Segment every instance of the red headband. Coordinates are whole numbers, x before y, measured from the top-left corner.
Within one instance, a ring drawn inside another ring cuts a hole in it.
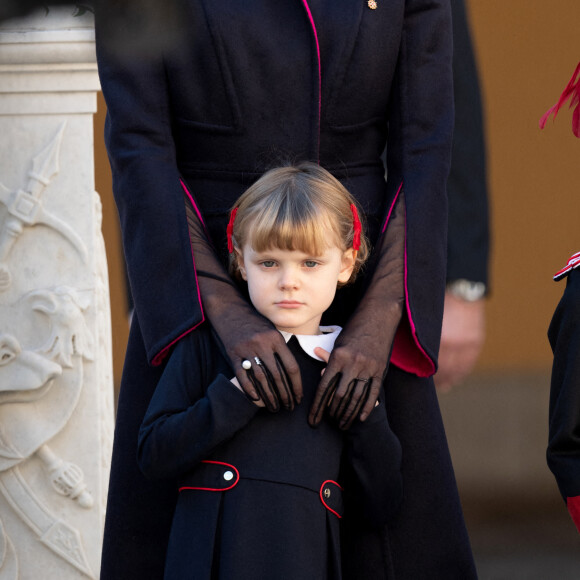
[[[233,253],[234,249],[233,240],[232,240],[234,224],[235,218],[239,207],[235,207],[231,212],[229,222],[227,226],[227,237],[228,249],[229,253]]]
[[[358,214],[357,209],[354,203],[350,205],[353,216],[354,227],[353,242],[353,249],[357,252],[360,248],[360,243],[362,227]]]

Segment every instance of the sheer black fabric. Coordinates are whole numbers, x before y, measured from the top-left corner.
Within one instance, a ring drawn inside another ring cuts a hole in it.
[[[364,296],[339,337],[325,373],[322,378],[309,418],[311,426],[319,425],[326,408],[342,428],[348,428],[357,417],[366,418],[376,402],[387,367],[393,339],[402,314],[404,299],[404,265],[405,219],[404,195],[402,191],[394,206],[384,233],[380,237],[368,267],[374,270]],[[291,410],[302,398],[302,387],[297,366],[282,337],[272,324],[256,311],[236,286],[217,257],[205,228],[189,197],[184,196],[190,237],[204,309],[222,342],[244,391],[252,399],[262,399],[269,411],[276,412],[281,406]],[[253,367],[246,371],[242,368],[243,360],[249,360]],[[256,357],[260,360],[261,364],[256,364]]]
[[[223,344],[239,381],[246,394],[254,400],[261,399],[269,411],[276,412],[283,406],[288,409],[293,409],[295,403],[299,403],[302,397],[302,388],[298,366],[288,349],[282,336],[269,321],[259,314],[240,292],[218,259],[203,224],[189,198],[185,195],[186,212],[190,238],[204,310]],[[253,365],[246,372],[241,365],[245,359]],[[257,365],[256,356],[261,363]]]
[[[338,338],[319,388],[309,419],[312,426],[319,423],[330,401],[330,414],[336,418],[341,428],[348,428],[357,417],[365,420],[375,404],[387,369],[394,336],[402,316],[405,292],[404,282],[405,268],[405,203],[402,191],[394,205],[386,228],[377,243],[368,266],[373,271],[364,295]]]

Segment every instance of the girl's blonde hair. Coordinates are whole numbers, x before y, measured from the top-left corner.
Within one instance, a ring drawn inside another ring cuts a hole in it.
[[[355,229],[351,204],[357,205],[344,186],[326,170],[312,162],[303,162],[296,165],[280,167],[267,172],[259,179],[239,198],[232,211],[236,210],[231,239],[234,248],[241,252],[247,242],[257,253],[272,248],[301,251],[314,256],[322,254],[327,247],[334,244],[344,251],[353,247]],[[365,235],[361,231],[360,242],[352,275],[347,283],[352,282],[368,257],[369,245]],[[239,268],[237,252],[230,252],[230,273],[239,278]],[[328,238],[330,231],[332,239]]]

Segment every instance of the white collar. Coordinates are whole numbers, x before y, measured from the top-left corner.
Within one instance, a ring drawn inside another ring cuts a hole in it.
[[[335,341],[342,329],[340,326],[319,326],[321,334],[313,335],[296,335],[280,330],[280,332],[287,343],[292,336],[296,336],[299,343],[304,352],[316,360],[323,360],[314,353],[315,347],[320,347],[329,352],[333,350]]]

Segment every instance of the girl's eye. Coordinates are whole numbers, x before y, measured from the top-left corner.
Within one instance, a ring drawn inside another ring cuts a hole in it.
[[[317,265],[318,267],[318,262],[313,260],[308,260],[304,262],[304,265],[308,268],[315,268]]]
[[[276,265],[275,261],[271,260],[267,260],[262,262],[261,261],[261,265],[266,268],[271,268],[275,266]]]

